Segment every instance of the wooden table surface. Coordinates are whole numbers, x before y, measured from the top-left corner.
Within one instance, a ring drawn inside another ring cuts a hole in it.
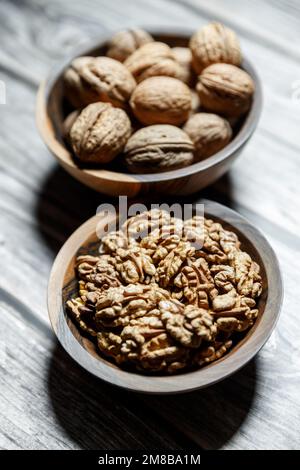
[[[300,449],[300,268],[300,245],[299,226],[300,204],[300,3],[296,0],[273,1],[251,0],[238,1],[164,0],[105,1],[101,0],[53,1],[41,0],[1,0],[0,8],[0,79],[6,86],[6,104],[1,104],[0,149],[0,216],[0,301],[1,317],[0,340],[0,447],[6,449],[179,449],[184,448],[215,449]],[[189,25],[195,28],[212,19],[222,20],[238,32],[244,51],[255,64],[264,84],[264,109],[257,131],[228,175],[202,194],[235,208],[264,232],[278,255],[285,284],[285,297],[281,316],[277,328],[259,355],[241,371],[223,382],[194,394],[168,397],[141,396],[114,389],[92,377],[73,362],[57,343],[49,324],[46,306],[46,291],[49,272],[55,256],[64,241],[81,223],[92,215],[104,198],[79,184],[58,167],[37,133],[34,116],[37,87],[52,66],[81,41],[128,25]]]

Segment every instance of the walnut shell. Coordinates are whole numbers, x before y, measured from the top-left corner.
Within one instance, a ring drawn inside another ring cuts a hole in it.
[[[170,77],[152,77],[147,79],[138,85],[132,95],[130,101],[130,105],[134,114],[142,123],[147,125],[156,124],[168,124],[179,125],[187,120],[191,107],[191,94],[189,88],[184,83],[177,79]]]
[[[242,58],[239,41],[234,31],[217,22],[213,22],[208,24],[194,34],[190,41],[190,47],[193,59],[192,62],[195,70],[199,75],[203,69],[208,66],[215,63],[226,63],[238,66],[241,64]]]
[[[131,29],[117,32],[111,39],[108,44],[107,56],[116,60],[123,62],[134,52],[143,45],[154,41],[151,35],[145,31],[141,29]]]
[[[194,85],[196,78],[195,72],[192,67],[192,57],[191,50],[186,47],[175,47],[171,49],[177,62],[180,64],[181,68],[180,76],[179,77],[182,81],[190,86]]]
[[[192,163],[193,159],[193,144],[188,135],[179,128],[169,125],[154,125],[141,129],[132,135],[126,144],[125,151],[126,164],[131,171],[137,173],[151,173],[167,171],[186,166]]]
[[[167,44],[159,42],[152,42],[142,46],[131,55],[124,63],[124,64],[135,78],[138,83],[152,76],[167,76],[179,78],[181,73],[181,67],[176,61],[171,48]]]
[[[77,58],[73,60],[69,66],[65,71],[63,77],[64,93],[68,100],[75,108],[79,108],[92,102],[96,99],[94,90],[90,88],[88,84],[84,82],[81,78],[81,70],[89,65],[94,59],[94,57],[87,56],[83,56]]]
[[[131,133],[131,126],[130,121],[126,113],[122,110],[114,107],[109,103],[103,103],[99,102],[88,105],[83,110],[75,121],[70,132],[70,139],[73,150],[79,159],[85,162],[106,163],[111,161],[116,155],[122,151]]]
[[[249,109],[255,88],[255,84],[248,73],[233,65],[220,63],[211,65],[202,71],[196,88],[199,95],[202,106],[210,111],[230,116],[238,116],[244,113]]]
[[[79,107],[99,101],[112,103],[116,107],[125,107],[136,85],[134,78],[125,66],[116,60],[106,57],[79,57],[73,61],[64,74],[64,82],[66,95],[69,100],[75,107]]]
[[[215,114],[205,113],[196,113],[188,119],[183,128],[185,132],[189,135],[195,146],[195,156],[197,160],[200,160],[208,157],[214,154],[226,146],[232,138],[232,130],[229,122],[225,119]]]

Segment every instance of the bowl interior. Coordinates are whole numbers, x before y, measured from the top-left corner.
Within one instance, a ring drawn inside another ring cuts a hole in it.
[[[65,320],[71,332],[83,348],[97,360],[106,364],[106,366],[115,369],[121,369],[101,353],[97,347],[96,342],[82,332],[71,318],[66,309],[66,301],[70,299],[78,296],[78,282],[75,271],[75,263],[77,256],[89,254],[98,255],[100,241],[94,229],[92,230],[82,242],[81,246],[73,255],[70,260],[64,275],[63,281],[62,298],[63,311]],[[258,263],[261,269],[263,291],[258,303],[258,308],[259,312],[258,317],[253,327],[243,335],[230,351],[230,352],[218,360],[204,367],[207,369],[212,368],[218,363],[226,361],[228,357],[232,356],[254,333],[259,326],[265,307],[268,295],[268,279],[265,267],[262,259],[257,249],[254,245],[247,237],[244,232],[235,226],[219,217],[207,211],[205,215],[220,223],[227,229],[235,232],[238,236],[241,242],[241,248],[250,254],[252,258]],[[179,372],[175,375],[182,375],[196,373],[203,369],[198,370]],[[154,381],[158,374],[152,376]],[[146,373],[144,375],[152,375]]]
[[[247,60],[244,60],[243,67],[252,77],[256,84],[256,91],[250,111],[239,119],[233,127],[234,136],[231,142],[223,149],[219,152],[204,160],[179,170],[173,170],[157,174],[130,174],[122,162],[122,155],[120,155],[112,162],[104,167],[92,165],[86,165],[82,166],[79,161],[75,158],[63,139],[63,132],[62,131],[64,118],[73,110],[65,99],[63,92],[63,82],[62,77],[65,69],[74,57],[82,55],[89,55],[94,56],[106,54],[107,42],[103,41],[99,45],[84,49],[76,54],[62,66],[57,69],[47,83],[46,92],[46,113],[49,120],[47,127],[54,136],[47,136],[48,143],[52,142],[51,148],[56,150],[54,152],[66,165],[87,171],[91,171],[96,174],[101,172],[101,176],[128,180],[128,178],[133,178],[141,182],[154,182],[158,180],[167,180],[171,178],[188,175],[209,168],[228,156],[244,143],[251,134],[255,127],[258,118],[261,102],[261,93],[259,81],[255,71]],[[187,33],[178,33],[170,34],[154,33],[150,31],[156,40],[165,42],[172,47],[178,46],[187,47],[190,35]],[[106,175],[102,175],[105,170]]]

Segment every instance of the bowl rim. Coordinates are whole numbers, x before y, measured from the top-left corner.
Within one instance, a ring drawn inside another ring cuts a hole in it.
[[[266,274],[268,285],[268,293],[263,313],[257,326],[245,342],[230,355],[223,357],[221,361],[213,364],[209,367],[172,376],[146,376],[120,369],[113,366],[92,356],[76,339],[66,321],[62,299],[62,290],[64,283],[65,273],[70,261],[82,244],[95,229],[97,224],[98,214],[89,219],[76,230],[63,245],[56,257],[50,275],[48,287],[48,313],[52,328],[62,346],[76,362],[91,373],[104,381],[130,391],[152,394],[172,394],[189,392],[212,385],[230,376],[248,363],[258,352],[269,338],[278,320],[283,298],[283,287],[279,264],[275,253],[264,235],[241,215],[225,206],[210,200],[200,199],[195,203],[204,204],[205,214],[215,217],[237,229],[250,243],[258,253],[261,258]],[[59,266],[66,266],[62,271]]]
[[[49,97],[56,82],[66,68],[75,57],[85,55],[88,51],[104,45],[112,36],[117,30],[99,36],[86,42],[79,47],[75,48],[67,57],[54,66],[45,80],[40,83],[37,97],[36,112],[36,120],[38,129],[43,140],[47,147],[56,158],[66,166],[73,169],[91,176],[100,178],[107,181],[117,181],[121,183],[136,183],[145,184],[179,179],[197,174],[213,168],[228,158],[246,143],[253,133],[258,123],[262,109],[262,88],[260,79],[252,63],[246,58],[243,59],[242,66],[251,76],[255,84],[255,91],[251,107],[240,130],[230,143],[220,151],[204,160],[185,167],[160,173],[146,174],[127,173],[109,170],[104,168],[98,169],[94,169],[80,168],[70,157],[70,153],[66,146],[57,139],[55,131],[51,121],[48,116],[47,109]],[[187,27],[168,26],[164,27],[145,26],[144,29],[154,36],[168,36],[172,35],[181,38],[186,38],[191,36],[195,30]]]

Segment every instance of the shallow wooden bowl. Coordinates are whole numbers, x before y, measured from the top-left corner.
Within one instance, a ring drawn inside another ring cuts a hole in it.
[[[102,169],[82,168],[74,159],[72,154],[62,138],[62,125],[66,112],[66,104],[63,99],[62,74],[73,58],[82,55],[104,55],[108,37],[100,39],[79,50],[62,63],[57,66],[46,80],[41,83],[38,94],[36,113],[37,124],[41,135],[49,149],[64,168],[73,176],[86,185],[98,191],[111,196],[125,195],[133,197],[140,193],[146,193],[153,190],[157,192],[180,195],[191,194],[209,185],[225,173],[235,160],[255,129],[261,112],[262,102],[261,85],[255,70],[248,60],[244,59],[242,66],[252,77],[256,86],[256,90],[250,111],[238,126],[239,128],[233,140],[221,151],[203,161],[184,168],[157,174],[141,174],[135,175],[121,171],[117,164],[113,167],[107,167]],[[187,46],[193,30],[176,28],[172,30],[169,26],[163,33],[161,28],[157,30],[149,30],[156,40],[160,40],[167,43],[171,46]]]
[[[66,301],[70,298],[77,295],[77,281],[74,268],[75,260],[78,255],[90,253],[96,254],[99,246],[99,239],[96,233],[96,226],[99,231],[113,216],[108,216],[104,219],[94,216],[76,230],[64,245],[57,256],[51,272],[48,291],[48,308],[50,320],[54,331],[65,350],[72,356],[74,360],[91,373],[109,383],[134,391],[159,394],[178,393],[190,391],[205,387],[221,380],[227,377],[245,365],[260,349],[268,339],[276,323],[280,310],[282,298],[282,284],[280,272],[276,256],[266,239],[262,236],[258,230],[237,213],[219,204],[209,201],[203,200],[198,203],[204,203],[205,215],[221,222],[224,226],[237,233],[242,243],[242,247],[260,264],[263,284],[263,292],[258,304],[259,316],[254,326],[245,336],[227,355],[215,362],[195,371],[181,373],[174,376],[149,376],[126,371],[113,364],[102,356],[93,341],[86,337],[69,316],[65,307]]]

